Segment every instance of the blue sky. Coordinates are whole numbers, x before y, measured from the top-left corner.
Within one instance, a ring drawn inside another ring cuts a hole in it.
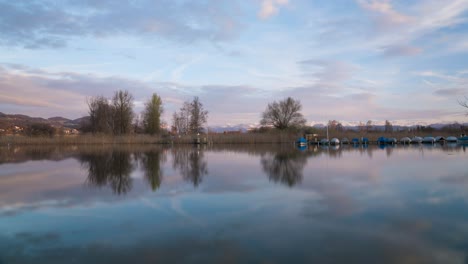
[[[111,96],[116,89],[128,90],[135,96],[135,112],[140,112],[145,101],[154,93],[161,95],[164,103],[166,122],[171,123],[170,116],[185,101],[198,95],[209,113],[208,125],[257,124],[268,102],[290,96],[301,100],[305,117],[311,124],[333,119],[350,123],[371,120],[377,123],[387,119],[397,123],[466,122],[467,118],[457,101],[468,94],[468,0],[420,0],[410,1],[388,0],[346,0],[330,1],[308,0],[209,0],[201,1],[137,0],[131,1],[63,0],[0,1],[0,111],[46,117],[57,116],[76,118],[87,115],[86,98],[98,95]]]

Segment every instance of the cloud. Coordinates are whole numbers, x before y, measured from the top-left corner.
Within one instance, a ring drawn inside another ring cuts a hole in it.
[[[458,88],[449,88],[447,89],[438,89],[435,91],[434,92],[435,95],[446,96],[451,97],[455,96],[462,95],[466,94],[468,91],[468,89]]]
[[[258,17],[262,19],[267,19],[275,15],[279,12],[280,7],[283,6],[287,5],[289,1],[287,0],[262,0],[261,4],[261,8],[258,14]]]
[[[95,37],[100,38],[124,35],[140,37],[156,37],[184,43],[203,41],[222,42],[236,37],[242,27],[239,15],[241,11],[236,2],[232,1],[178,1],[162,0],[152,1],[148,0],[138,1],[77,1],[73,0],[58,2],[50,0],[40,0],[26,3],[6,1],[0,1],[0,45],[7,46],[17,46],[30,49],[47,48],[58,48],[66,46],[71,39],[79,37]]]
[[[325,93],[334,93],[343,91],[346,87],[345,83],[351,79],[353,74],[357,71],[357,66],[351,64],[343,61],[310,59],[308,60],[299,61],[298,64],[302,71],[302,76],[310,83],[309,88],[313,88],[315,92],[320,94]]]
[[[372,16],[381,27],[385,27],[404,24],[411,22],[412,18],[395,10],[390,0],[357,0],[358,4],[363,8],[370,11]]]
[[[422,51],[422,49],[417,47],[401,45],[395,45],[393,46],[388,46],[382,47],[382,51],[384,55],[389,57],[402,56],[414,56],[420,54]]]

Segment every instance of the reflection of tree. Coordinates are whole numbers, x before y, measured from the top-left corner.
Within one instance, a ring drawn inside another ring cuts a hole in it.
[[[93,186],[101,187],[104,186],[110,186],[115,194],[126,194],[132,187],[132,180],[130,175],[134,168],[131,161],[130,153],[122,151],[118,151],[114,150],[114,151],[80,155],[79,159],[81,160],[82,165],[86,167],[88,171],[88,175],[87,182]]]
[[[196,187],[202,182],[202,178],[208,173],[207,164],[202,151],[198,149],[192,149],[181,148],[172,150],[173,160],[173,168],[179,170],[185,180],[192,182],[195,187]]]
[[[160,150],[151,150],[151,151],[144,153],[141,159],[141,163],[143,167],[145,178],[151,186],[153,191],[157,190],[160,186],[162,181],[163,175],[163,170],[160,162],[165,162],[165,154]]]
[[[290,187],[294,186],[296,184],[301,182],[303,177],[303,170],[305,165],[307,161],[307,155],[303,153],[296,151],[280,151],[273,154],[268,154],[262,155],[261,159],[261,163],[264,171],[268,174],[269,179],[275,182],[279,182],[286,185]]]

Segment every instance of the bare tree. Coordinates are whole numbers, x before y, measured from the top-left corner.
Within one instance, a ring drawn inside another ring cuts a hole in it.
[[[156,94],[153,94],[150,100],[145,104],[145,108],[143,116],[143,122],[144,128],[146,133],[153,134],[158,134],[160,133],[161,123],[161,116],[163,112],[162,101],[160,97]]]
[[[102,96],[98,96],[87,99],[87,103],[89,108],[88,112],[90,117],[88,130],[93,133],[112,133],[113,127],[113,109],[106,98]]]
[[[270,103],[262,114],[261,125],[271,125],[278,129],[286,129],[292,127],[301,127],[305,125],[306,121],[301,113],[299,111],[303,108],[299,100],[295,100],[289,97],[281,101]]]
[[[179,112],[174,112],[172,120],[172,125],[173,131],[179,134],[199,133],[203,131],[203,126],[207,121],[208,111],[204,110],[203,105],[200,101],[198,97],[195,97],[192,102],[185,102]]]
[[[464,99],[458,100],[458,103],[463,107],[468,108],[468,97],[466,96],[465,95]]]
[[[172,132],[176,134],[182,134],[182,132],[184,128],[181,116],[180,115],[178,112],[174,112],[172,118]]]
[[[385,123],[385,132],[393,132],[393,126],[389,120],[386,120]]]
[[[204,110],[203,106],[204,105],[200,102],[198,97],[195,97],[191,103],[190,104],[190,112],[189,129],[192,134],[203,132],[203,126],[207,121],[208,111]]]
[[[373,127],[372,121],[370,120],[368,120],[366,124],[366,131],[368,132],[372,131]]]
[[[114,115],[114,134],[118,135],[130,133],[132,128],[133,108],[133,97],[128,91],[124,91],[120,90],[121,91],[116,91],[112,100],[112,103]]]
[[[340,122],[336,120],[329,120],[328,125],[329,129],[333,131],[340,131],[340,132],[344,130],[344,128],[341,122]]]

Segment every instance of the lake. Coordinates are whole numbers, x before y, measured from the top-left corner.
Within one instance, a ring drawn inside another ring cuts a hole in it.
[[[468,155],[464,146],[455,145],[376,147],[356,147],[324,148],[312,146],[302,151],[291,145],[269,145],[241,146],[191,146],[171,147],[149,146],[91,147],[4,147],[0,149],[0,263],[468,263]]]

